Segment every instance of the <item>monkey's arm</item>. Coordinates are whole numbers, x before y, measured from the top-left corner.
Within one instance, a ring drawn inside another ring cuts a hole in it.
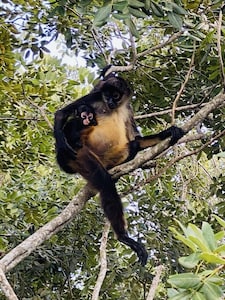
[[[82,106],[92,106],[94,111],[94,103],[101,100],[101,93],[95,93],[89,94],[79,99],[68,105],[62,109],[58,110],[55,114],[54,129],[54,135],[56,143],[56,155],[59,165],[65,172],[70,173],[76,173],[68,167],[68,162],[72,160],[76,160],[77,150],[83,145],[79,144],[81,132],[81,128],[78,123],[79,120],[75,120],[76,111]]]
[[[134,158],[138,152],[149,147],[153,146],[170,137],[171,137],[170,142],[171,146],[175,144],[179,139],[185,135],[185,132],[180,128],[175,126],[171,126],[171,127],[157,134],[150,135],[142,137],[141,136],[137,136],[136,135],[135,140],[129,142],[129,155],[126,161],[128,161]]]
[[[71,147],[68,144],[65,137],[64,130],[65,125],[70,117],[74,115],[79,106],[84,105],[90,106],[94,105],[94,103],[100,99],[101,99],[101,93],[97,92],[96,93],[92,93],[85,96],[77,100],[63,108],[59,110],[55,113],[54,128],[54,136],[56,140],[56,150],[65,149],[66,147],[69,152],[73,152]]]

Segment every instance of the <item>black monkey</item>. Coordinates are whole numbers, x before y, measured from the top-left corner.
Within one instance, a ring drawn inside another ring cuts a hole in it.
[[[81,139],[82,131],[83,129],[88,127],[89,126],[95,126],[98,124],[97,123],[94,110],[92,107],[82,104],[75,109],[73,113],[68,119],[65,124],[63,128],[63,131],[65,135],[68,146],[72,148],[74,150],[76,150],[82,147]]]
[[[143,245],[129,237],[126,228],[121,200],[117,192],[115,184],[107,170],[133,158],[138,151],[154,145],[167,138],[171,137],[170,144],[172,145],[185,134],[180,128],[173,126],[157,134],[144,137],[140,136],[134,121],[132,109],[130,105],[131,91],[125,80],[114,75],[109,75],[104,79],[100,81],[89,94],[79,99],[60,110],[55,113],[54,135],[56,140],[56,154],[58,163],[63,170],[68,173],[80,173],[93,187],[99,191],[102,205],[105,214],[111,223],[112,227],[118,238],[118,240],[127,245],[136,252],[142,265],[146,264],[148,255]],[[71,129],[65,125],[76,110],[82,105],[86,105],[94,111],[97,124],[96,126],[87,126],[78,131]],[[82,147],[74,147],[73,135],[77,141],[77,133],[80,137]]]

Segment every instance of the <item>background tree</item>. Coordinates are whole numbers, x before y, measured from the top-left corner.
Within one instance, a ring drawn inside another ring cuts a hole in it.
[[[125,167],[117,169],[116,176],[123,174],[117,185],[122,195],[131,234],[143,240],[150,254],[149,262],[144,270],[136,262],[136,256],[127,248],[116,241],[110,230],[107,245],[107,273],[100,290],[100,299],[151,299],[148,293],[157,265],[163,265],[161,280],[154,299],[166,299],[168,287],[170,283],[177,288],[169,292],[168,297],[176,299],[194,299],[193,297],[207,297],[200,288],[192,287],[191,292],[182,295],[175,277],[167,283],[168,275],[184,271],[186,265],[178,263],[178,257],[190,254],[189,245],[181,243],[182,239],[176,219],[185,224],[191,223],[200,228],[203,222],[210,222],[215,233],[220,228],[213,215],[224,216],[225,207],[224,150],[225,145],[224,132],[224,33],[223,1],[140,1],[136,0],[94,1],[5,1],[1,2],[0,23],[0,112],[1,126],[0,217],[2,221],[0,225],[1,273],[2,284],[1,299],[5,298],[4,271],[18,299],[90,299],[98,296],[93,291],[99,272],[99,249],[105,221],[98,200],[92,198],[74,219],[57,234],[51,235],[64,225],[62,216],[60,227],[47,231],[33,240],[34,251],[30,254],[28,249],[16,248],[16,253],[25,252],[19,264],[16,257],[10,258],[11,250],[47,223],[59,215],[74,196],[81,209],[87,198],[78,193],[85,183],[79,176],[69,176],[60,171],[55,161],[52,127],[54,112],[60,107],[89,92],[96,80],[100,69],[110,63],[116,72],[123,72],[122,76],[129,81],[134,91],[133,105],[137,121],[143,134],[155,132],[164,129],[172,123],[188,128],[189,133],[180,144],[165,152],[161,148],[147,152],[144,156],[156,152],[161,154],[142,164],[137,160],[130,165],[132,171],[127,172]],[[56,48],[63,37],[65,43],[62,56],[69,55],[71,64],[64,64],[50,52],[53,42]],[[217,281],[215,289],[220,289],[214,298],[221,299],[221,283]],[[86,66],[74,65],[78,57],[85,60]],[[223,279],[224,275],[222,266],[218,275]],[[208,108],[208,113],[201,116],[203,108]],[[10,291],[7,298],[16,299]],[[201,268],[206,270],[208,266],[201,263]],[[197,122],[191,122],[197,114]],[[72,219],[67,212],[67,221]]]

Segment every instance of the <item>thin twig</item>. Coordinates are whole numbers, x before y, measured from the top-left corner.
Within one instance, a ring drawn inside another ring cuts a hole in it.
[[[163,175],[169,168],[179,161],[185,158],[199,153],[205,148],[212,144],[212,142],[220,138],[225,135],[225,130],[224,130],[218,134],[210,139],[209,141],[205,143],[200,147],[194,150],[189,152],[182,155],[180,155],[171,160],[164,168],[160,169],[160,172],[159,172],[153,176],[152,176],[147,179],[142,183],[143,185],[147,183],[149,183],[157,179]]]
[[[185,77],[185,79],[181,86],[180,90],[179,90],[175,99],[173,103],[172,109],[171,124],[172,125],[176,124],[175,123],[175,113],[177,105],[178,102],[181,96],[188,81],[190,77],[191,73],[193,69],[194,64],[195,52],[195,46],[194,44],[194,49],[191,60],[189,69]]]
[[[101,46],[100,39],[97,32],[95,28],[92,28],[91,31],[92,36],[96,44],[103,56],[106,62],[107,62],[107,57]]]
[[[148,118],[150,118],[163,115],[172,113],[172,108],[168,109],[166,109],[164,110],[151,113],[148,114],[138,115],[134,117],[135,119],[136,120]],[[205,105],[205,103],[200,103],[196,104],[188,105],[185,106],[175,107],[175,111],[192,110],[196,108],[198,108]]]
[[[148,294],[146,300],[153,300],[155,295],[156,290],[159,284],[161,275],[164,268],[163,265],[158,265],[160,266],[156,267],[156,273],[155,277],[154,277]]]
[[[39,106],[35,103],[28,97],[27,96],[25,92],[25,90],[23,84],[22,85],[22,89],[24,98],[31,104],[40,111],[41,115],[44,119],[48,125],[51,130],[53,130],[53,126],[47,116],[45,112],[44,106],[41,107]]]
[[[224,66],[222,54],[221,45],[221,32],[222,20],[223,12],[222,14],[222,9],[220,9],[219,16],[217,31],[217,43],[218,53],[220,65],[222,81],[222,83],[225,91],[225,77]]]
[[[132,34],[131,33],[130,31],[130,39],[131,49],[133,56],[132,64],[134,65],[136,63],[137,57],[137,51],[135,43],[135,40]]]
[[[106,275],[107,269],[107,261],[106,250],[108,235],[110,227],[110,223],[107,219],[105,222],[104,229],[102,235],[101,243],[100,248],[100,270],[98,276],[93,292],[92,296],[92,300],[98,300],[99,298],[99,294],[104,280]]]
[[[135,62],[136,62],[138,58],[145,56],[168,45],[173,42],[179,37],[180,37],[183,32],[184,31],[179,31],[171,36],[166,41],[159,44],[155,46],[140,53],[136,54],[135,60],[136,61],[132,60],[129,65],[125,66],[110,66],[112,67],[108,69],[106,75],[107,75],[113,72],[123,72],[132,70],[135,66]]]
[[[176,33],[175,33],[168,38],[165,42],[160,43],[160,44],[153,47],[137,54],[137,58],[139,58],[147,55],[166,46],[170,44],[180,37],[182,35],[183,31],[182,30],[180,31]]]

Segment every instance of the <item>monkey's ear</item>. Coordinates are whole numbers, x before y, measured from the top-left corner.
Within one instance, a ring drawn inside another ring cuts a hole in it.
[[[112,76],[116,76],[112,73],[109,73],[109,75],[105,76],[107,72],[112,66],[110,63],[109,65],[105,66],[102,70],[100,74],[100,78],[104,79],[104,80],[110,76],[111,77]]]

